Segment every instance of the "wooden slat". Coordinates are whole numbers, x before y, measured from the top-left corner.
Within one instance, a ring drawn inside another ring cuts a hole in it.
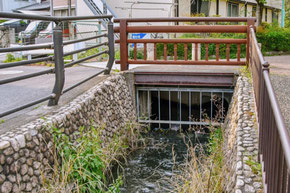
[[[158,44],[154,43],[154,60],[157,60],[157,45]]]
[[[216,61],[219,61],[219,44],[216,44]]]
[[[166,62],[167,58],[167,44],[164,44],[164,59]]]
[[[240,44],[237,44],[237,61],[240,61]]]
[[[208,60],[208,44],[205,44],[206,48],[205,47],[206,51],[205,58],[207,62]]]
[[[188,53],[188,46],[186,42],[184,45],[184,60],[187,61],[188,60],[188,56],[187,51]]]
[[[198,61],[198,45],[199,44],[195,43],[195,61]]]
[[[137,58],[137,43],[134,43],[134,60],[138,59]]]
[[[144,43],[144,60],[147,60],[147,43]]]
[[[177,59],[177,44],[175,42],[174,47],[174,61],[178,60]]]
[[[230,48],[228,43],[227,45],[226,51],[227,53],[227,61],[229,61],[230,57]]]

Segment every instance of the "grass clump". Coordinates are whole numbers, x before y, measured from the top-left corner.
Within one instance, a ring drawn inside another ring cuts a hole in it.
[[[193,193],[197,192],[210,193],[214,192],[216,193],[223,192],[223,155],[222,148],[223,140],[223,136],[222,127],[212,128],[211,133],[209,138],[209,142],[206,148],[203,148],[202,144],[193,146],[188,144],[188,154],[189,158],[181,169],[181,174],[175,175],[173,178],[173,183],[175,187],[173,192],[184,193]]]
[[[80,128],[79,132],[75,134],[79,137],[74,141],[70,140],[68,136],[64,134],[62,130],[53,127],[53,138],[55,146],[55,162],[53,168],[53,176],[49,179],[44,179],[44,183],[43,192],[89,192],[104,193],[119,192],[122,184],[122,176],[120,176],[114,181],[111,169],[114,165],[120,165],[120,159],[125,159],[130,150],[135,148],[140,139],[138,129],[135,130],[135,126],[129,125],[124,131],[123,135],[115,135],[110,140],[101,136],[103,129],[97,129],[93,127],[89,129]]]
[[[16,59],[12,54],[8,53],[6,56],[6,59],[2,62],[7,63],[21,61],[23,60],[22,57],[18,57]]]

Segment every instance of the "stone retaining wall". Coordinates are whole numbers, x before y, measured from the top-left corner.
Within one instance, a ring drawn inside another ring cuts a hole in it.
[[[128,85],[123,75],[113,75],[97,85],[65,106],[59,109],[54,115],[38,119],[32,122],[14,130],[6,133],[0,136],[0,192],[4,193],[13,192],[38,192],[42,182],[42,175],[49,175],[50,170],[47,166],[54,163],[54,159],[52,153],[53,142],[51,132],[51,126],[58,128],[64,128],[64,133],[71,137],[71,139],[76,139],[74,132],[78,130],[80,126],[90,126],[91,124],[105,128],[102,131],[102,137],[109,139],[128,123],[136,120],[136,114],[134,106],[134,100],[129,93]]]
[[[225,131],[224,140],[224,145],[225,185],[226,192],[244,193],[257,192],[262,192],[262,183],[261,174],[255,169],[259,169],[258,158],[258,133],[255,119],[256,119],[252,85],[247,77],[240,76],[237,81],[233,97],[226,120],[224,124]]]

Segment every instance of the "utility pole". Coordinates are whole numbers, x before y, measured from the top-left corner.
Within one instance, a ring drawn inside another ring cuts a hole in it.
[[[283,27],[284,29],[285,25],[285,0],[282,0],[282,6],[281,19],[281,27]]]

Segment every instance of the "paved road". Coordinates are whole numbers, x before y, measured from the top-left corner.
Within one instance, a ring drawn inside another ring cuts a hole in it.
[[[285,55],[287,56],[279,56],[265,57],[265,59],[269,62],[271,67],[270,69],[271,75],[271,79],[275,93],[279,102],[280,107],[285,121],[286,127],[288,127],[289,131],[290,131],[290,83],[290,55]]]
[[[0,112],[3,112],[12,108],[14,108],[26,103],[28,103],[51,94],[54,84],[54,74],[50,74],[24,80],[2,85],[0,85]],[[0,119],[5,121],[0,124],[0,134],[2,130],[6,130],[17,125],[20,125],[36,118],[50,111],[46,106],[47,102],[43,102],[45,103],[28,108],[17,113],[12,114]],[[79,66],[77,67],[67,68],[65,72],[66,76],[65,84],[64,89],[96,73],[102,69],[98,68],[86,67]],[[41,71],[49,68],[48,67],[34,66],[22,66],[6,69],[0,69],[0,80],[3,79],[19,76],[27,74]],[[74,89],[63,95],[60,102],[61,105],[67,103],[80,94],[84,92],[101,80],[105,79],[105,76],[99,76],[86,83],[81,86]]]

